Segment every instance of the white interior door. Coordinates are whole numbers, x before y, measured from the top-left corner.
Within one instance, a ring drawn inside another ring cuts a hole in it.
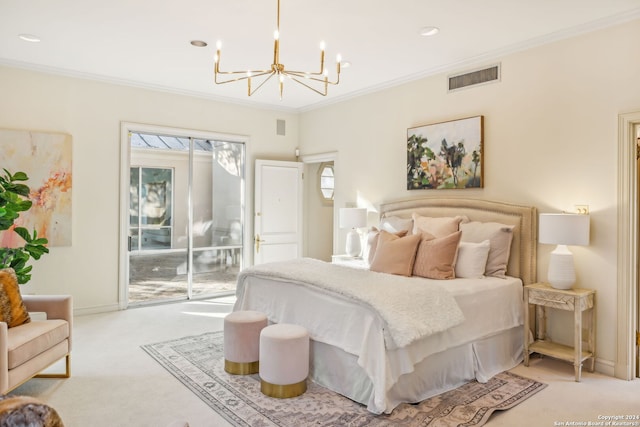
[[[254,257],[254,264],[287,260],[302,257],[303,217],[303,163],[265,160],[256,160],[255,170]]]

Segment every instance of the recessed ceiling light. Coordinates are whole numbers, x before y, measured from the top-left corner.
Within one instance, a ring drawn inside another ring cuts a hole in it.
[[[36,43],[41,41],[41,39],[37,36],[30,34],[19,34],[18,37],[22,40],[24,41]]]
[[[205,41],[199,40],[193,40],[189,43],[193,46],[198,47],[205,47],[208,45]]]
[[[340,64],[341,64],[341,68],[347,68],[351,67],[352,63],[349,61],[342,60]]]
[[[421,36],[432,36],[438,33],[439,32],[439,28],[432,26],[428,26],[421,28],[419,33],[420,33]]]

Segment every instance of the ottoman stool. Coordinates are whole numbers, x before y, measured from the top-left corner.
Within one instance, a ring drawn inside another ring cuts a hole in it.
[[[236,311],[227,315],[224,320],[224,345],[225,371],[231,374],[241,375],[254,374],[259,372],[259,355],[260,333],[263,328],[267,326],[268,323],[266,314],[256,311]]]
[[[261,392],[268,396],[278,398],[288,398],[298,396],[304,393],[307,387],[306,381],[309,371],[309,336],[307,330],[301,326],[290,324],[274,324],[263,329],[260,335],[260,358],[259,373],[261,381]]]

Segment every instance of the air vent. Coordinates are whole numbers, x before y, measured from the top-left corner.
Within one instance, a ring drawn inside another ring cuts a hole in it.
[[[500,63],[489,67],[477,70],[465,72],[466,73],[449,76],[448,83],[448,89],[450,92],[464,88],[489,83],[500,81]]]

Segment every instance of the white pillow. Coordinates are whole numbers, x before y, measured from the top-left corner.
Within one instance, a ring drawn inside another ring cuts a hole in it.
[[[484,277],[486,265],[490,248],[490,240],[485,240],[479,243],[465,242],[461,241],[459,244],[457,258],[455,266],[455,278],[480,278]]]
[[[478,243],[488,239],[490,242],[490,249],[485,270],[485,276],[505,278],[510,255],[510,249],[513,237],[513,232],[514,226],[491,222],[473,222],[461,223],[460,228],[462,235],[461,241]]]
[[[379,225],[381,230],[386,231],[390,233],[397,233],[402,231],[406,231],[410,234],[413,227],[413,219],[409,218],[403,218],[395,216],[391,216],[382,218]]]

